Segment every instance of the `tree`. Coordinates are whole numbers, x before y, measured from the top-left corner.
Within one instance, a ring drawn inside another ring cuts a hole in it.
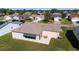
[[[50,10],[46,10],[48,11],[45,11],[44,16],[45,14],[45,20],[42,21],[46,23],[49,22],[51,19],[52,21],[52,18],[50,14]]]
[[[15,12],[12,10],[7,9],[6,12],[6,14],[13,14]]]

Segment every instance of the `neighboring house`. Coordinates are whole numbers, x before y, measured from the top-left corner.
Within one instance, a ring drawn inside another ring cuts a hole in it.
[[[19,16],[17,15],[12,17],[14,21],[15,20],[20,20]]]
[[[24,20],[24,15],[20,15],[19,13],[14,13],[13,15],[12,13],[12,18],[13,20],[11,21],[17,21]]]
[[[42,15],[43,15],[43,13],[39,11],[38,10],[37,14]]]
[[[18,15],[18,16],[20,20],[24,20],[25,18],[25,16],[23,15]]]
[[[75,13],[73,14],[71,14],[70,17],[72,22],[74,23],[75,22],[79,22],[79,14]]]
[[[5,13],[0,13],[0,17],[5,15]]]
[[[10,15],[5,15],[4,17],[4,21],[8,21],[19,20],[18,14],[19,15],[18,13],[15,13]]]
[[[53,13],[52,16],[54,19],[54,21],[60,21],[62,18],[62,14],[60,13]]]
[[[12,16],[10,15],[5,15],[4,17],[4,21],[7,21],[12,20]]]
[[[20,20],[19,15],[20,14],[15,12],[12,16],[13,20],[17,20],[15,21]]]
[[[31,14],[31,12],[25,12],[25,13],[21,15],[17,15],[13,17],[14,19],[19,20],[25,20],[29,18],[30,18]]]
[[[69,18],[71,14],[68,13],[68,15],[67,13],[65,18],[68,19]]]
[[[30,12],[26,12],[22,15],[27,15],[25,16],[29,17],[33,14]]]
[[[31,16],[29,17],[34,21],[32,22],[37,22],[41,21],[45,19],[45,16],[44,15],[40,15],[34,14]]]
[[[25,40],[35,42],[46,44],[49,44],[50,40],[53,39],[58,39],[60,36],[60,32],[61,30],[59,25],[52,24],[38,23],[26,23],[28,22],[24,23],[24,25],[19,28],[14,30],[13,32],[12,30],[12,37],[15,39]]]
[[[12,15],[15,16],[19,15],[20,14],[16,12]]]

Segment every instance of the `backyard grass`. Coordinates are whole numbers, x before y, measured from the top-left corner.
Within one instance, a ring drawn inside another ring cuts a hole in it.
[[[61,24],[72,24],[72,22],[66,19],[62,19]]]
[[[64,32],[61,33],[61,35],[63,38],[59,40],[56,40],[52,39],[49,45],[46,45],[38,43],[26,41],[18,40],[12,39],[11,33],[5,35],[1,37],[0,38],[0,50],[3,51],[75,51],[78,49],[73,48],[71,44],[65,35],[66,31],[67,30],[71,30],[71,28],[63,28]]]

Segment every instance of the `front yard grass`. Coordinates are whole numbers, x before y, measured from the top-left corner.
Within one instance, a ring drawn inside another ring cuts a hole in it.
[[[67,29],[68,30],[72,30],[72,28],[63,28],[64,32],[61,33],[61,35],[63,38],[59,40],[56,40],[52,39],[49,45],[46,45],[38,43],[26,41],[18,40],[12,39],[11,33],[5,35],[1,37],[0,38],[0,50],[3,51],[74,51],[78,50],[74,48],[73,47],[65,35]]]

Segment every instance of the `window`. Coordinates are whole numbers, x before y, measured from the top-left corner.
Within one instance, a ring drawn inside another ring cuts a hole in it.
[[[36,39],[36,35],[32,34],[24,33],[23,37],[24,36],[26,38]]]

